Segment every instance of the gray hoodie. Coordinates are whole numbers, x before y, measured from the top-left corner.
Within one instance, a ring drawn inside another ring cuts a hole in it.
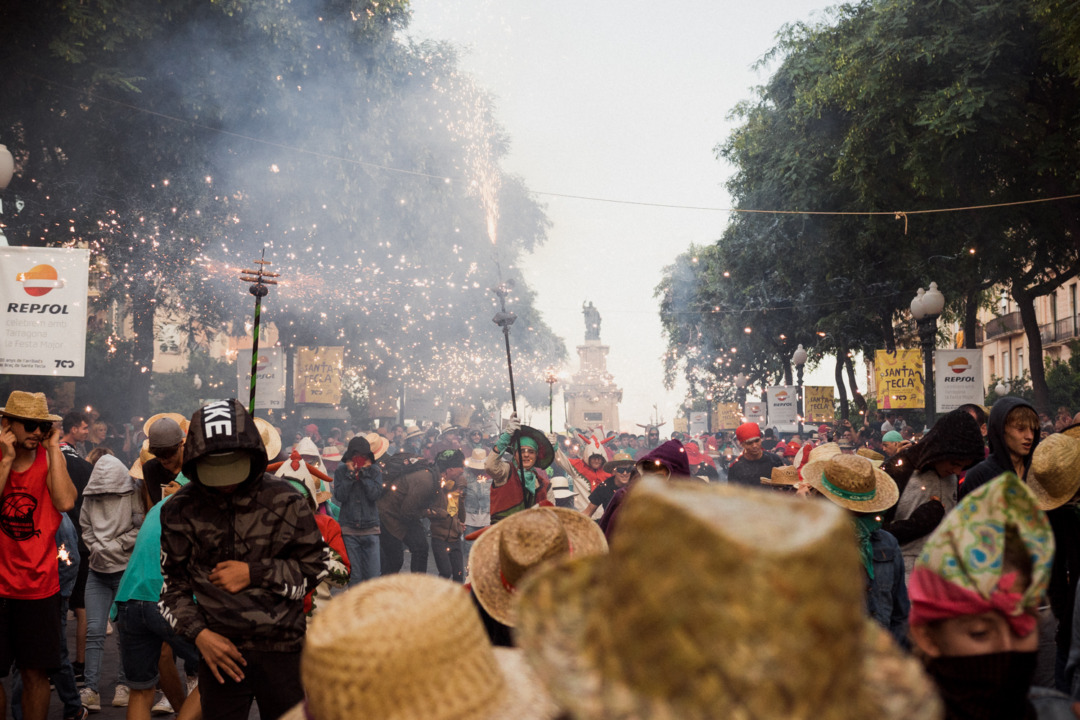
[[[89,567],[97,572],[108,573],[123,571],[127,566],[145,510],[136,491],[136,483],[123,463],[116,456],[106,455],[99,459],[92,472],[85,488],[80,520],[84,541],[89,551]]]

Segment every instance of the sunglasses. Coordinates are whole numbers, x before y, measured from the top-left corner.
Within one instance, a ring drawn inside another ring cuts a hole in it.
[[[32,433],[36,431],[40,428],[44,434],[48,434],[51,430],[54,424],[50,421],[22,420],[18,420],[27,433]]]
[[[622,467],[614,468],[614,472],[622,474],[629,474],[631,471],[631,467]]]

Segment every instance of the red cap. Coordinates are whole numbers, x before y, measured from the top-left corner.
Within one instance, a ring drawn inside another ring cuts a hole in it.
[[[783,453],[784,457],[795,457],[801,447],[801,444],[793,440],[788,442]]]
[[[751,439],[761,437],[761,431],[759,426],[755,423],[751,422],[747,422],[740,425],[736,430],[736,437],[741,444]]]
[[[824,424],[823,424],[819,426],[818,431],[821,434],[826,434],[828,433],[830,429],[828,425]]]

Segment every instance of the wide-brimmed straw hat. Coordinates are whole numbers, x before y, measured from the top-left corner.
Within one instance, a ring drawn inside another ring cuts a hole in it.
[[[488,451],[482,448],[474,448],[464,462],[465,466],[474,470],[485,470],[485,461],[488,454]]]
[[[398,574],[368,580],[334,599],[310,621],[302,654],[301,677],[308,698],[282,716],[282,720],[454,720],[465,718],[472,720],[543,720],[558,717],[560,712],[518,650],[492,647],[475,608],[457,583],[424,574]]]
[[[269,462],[276,460],[281,451],[282,445],[280,433],[269,421],[259,417],[255,417],[254,422],[258,431],[267,455]],[[186,428],[187,425],[186,421],[181,427]]]
[[[562,476],[556,476],[552,478],[549,493],[556,499],[563,499],[576,496],[576,492],[571,488],[568,479]]]
[[[145,479],[143,465],[155,457],[149,450],[149,442],[146,438],[142,444],[138,458],[137,458],[129,469],[129,475],[141,480]]]
[[[760,483],[767,485],[775,485],[784,486],[795,485],[799,483],[799,473],[798,468],[793,466],[781,466],[771,468],[770,478],[760,477]]]
[[[61,422],[62,417],[48,413],[47,400],[44,393],[33,393],[22,391],[11,391],[4,408],[0,409],[0,415],[19,420],[31,420],[51,422]]]
[[[857,455],[864,457],[871,461],[875,467],[881,467],[885,460],[885,456],[867,447],[860,447],[856,452]]]
[[[813,461],[822,461],[842,453],[838,443],[830,442],[812,448],[809,453],[809,459],[805,464],[800,466],[801,458],[797,453],[795,462],[792,466],[778,467],[772,469],[770,478],[760,478],[761,483],[767,485],[796,485],[810,477],[803,474],[800,468],[808,467]],[[800,452],[806,452],[804,447]]]
[[[676,484],[646,478],[625,498],[609,555],[565,559],[532,573],[519,591],[516,639],[557,701],[577,719],[646,718],[701,720],[708,718],[862,719],[940,718],[941,703],[918,662],[902,653],[887,632],[864,615],[864,580],[849,516],[831,504],[807,502],[782,494],[732,486]]]
[[[593,555],[607,552],[607,542],[599,526],[588,517],[572,509],[553,507],[536,507],[514,514],[492,526],[477,539],[470,552],[469,565],[473,593],[487,612],[500,623],[511,627],[517,624],[517,615],[514,603],[515,589],[527,573],[546,561],[563,556]]]
[[[810,461],[803,469],[802,476],[807,483],[832,502],[842,507],[858,512],[877,512],[885,510],[896,504],[899,498],[898,488],[894,480],[885,472],[875,467],[871,461],[859,455],[836,454],[826,460]]]
[[[607,461],[603,467],[604,472],[613,473],[617,468],[626,467],[632,467],[636,464],[634,459],[629,453],[616,453],[611,460]]]
[[[1068,502],[1080,489],[1080,437],[1062,432],[1052,434],[1042,439],[1033,452],[1032,460],[1027,479],[1027,485],[1036,499],[1039,508],[1045,511],[1057,508]]]
[[[391,444],[388,439],[377,433],[368,433],[363,436],[368,440],[372,453],[376,460],[384,455]]]
[[[144,423],[142,430],[144,435],[149,436],[151,427],[159,420],[164,418],[168,418],[176,422],[180,427],[185,436],[189,426],[189,419],[180,413],[172,412],[163,412],[150,416]]]
[[[425,434],[423,430],[416,426],[410,426],[406,428],[405,439],[410,439],[424,436]]]

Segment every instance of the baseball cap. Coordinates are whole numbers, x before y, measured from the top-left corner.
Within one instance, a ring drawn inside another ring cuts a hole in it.
[[[174,419],[167,417],[163,417],[154,422],[150,429],[147,437],[148,441],[148,447],[155,448],[171,448],[181,443],[184,438],[184,434],[180,426]]]

